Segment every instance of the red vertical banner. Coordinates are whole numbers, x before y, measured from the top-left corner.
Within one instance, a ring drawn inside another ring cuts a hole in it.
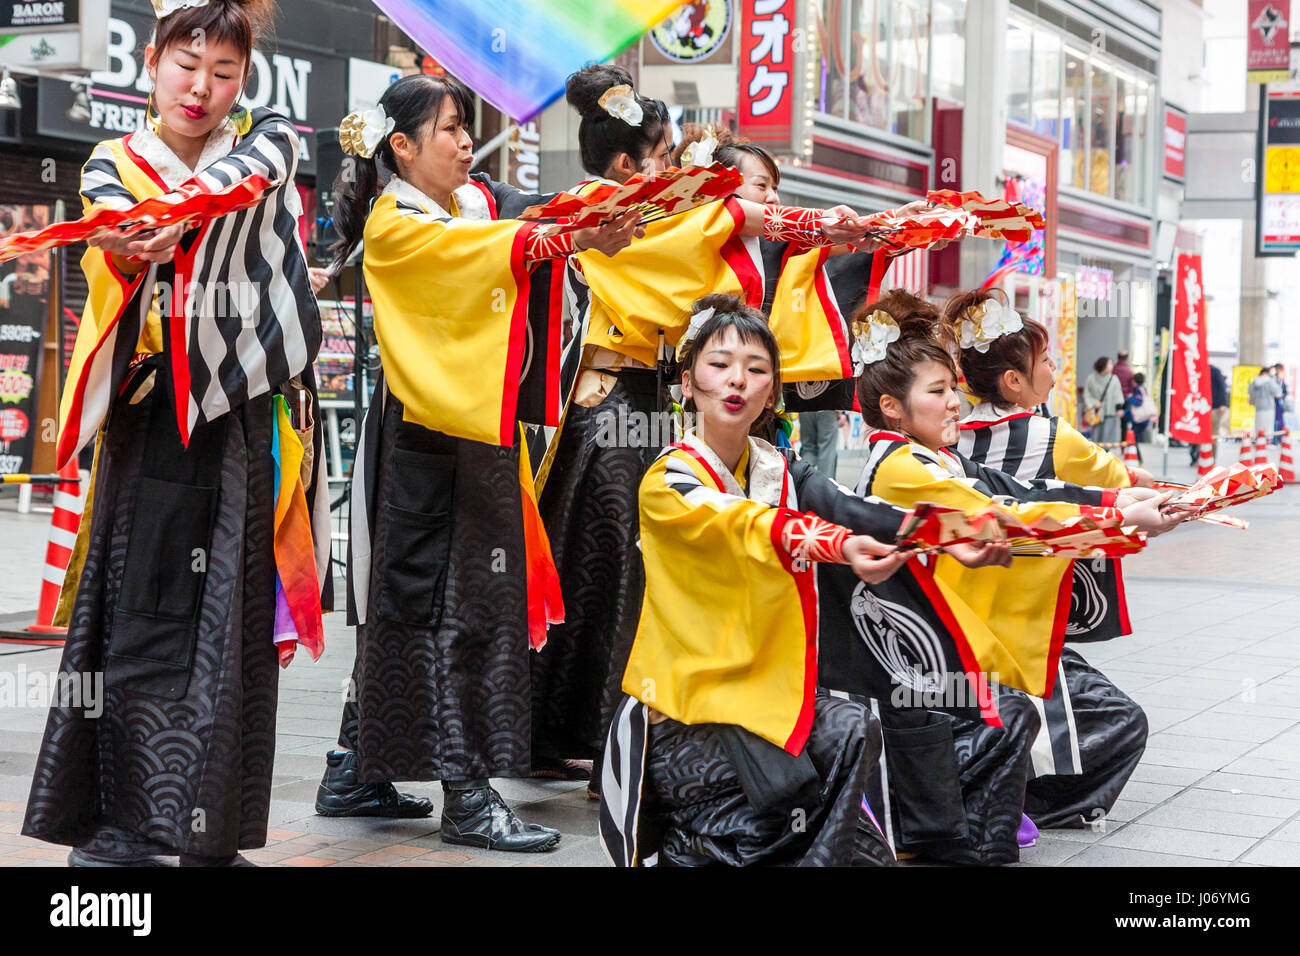
[[[1209,443],[1212,439],[1210,417],[1210,378],[1200,255],[1183,255],[1177,257],[1177,281],[1175,296],[1173,357],[1170,399],[1170,437],[1194,444]]]
[[[1249,0],[1247,7],[1247,80],[1255,83],[1284,82],[1290,78],[1290,46],[1289,33],[1291,13],[1291,0]]]
[[[796,13],[795,0],[737,0],[741,13],[741,51],[739,68],[738,135],[766,145],[779,152],[792,149],[796,74],[793,45]]]

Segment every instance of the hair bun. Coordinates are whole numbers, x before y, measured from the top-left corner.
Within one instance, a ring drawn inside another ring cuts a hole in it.
[[[634,87],[632,76],[625,68],[610,64],[593,64],[571,75],[566,82],[566,101],[585,119],[603,118],[609,115],[599,104],[600,97],[612,87],[625,84]]]

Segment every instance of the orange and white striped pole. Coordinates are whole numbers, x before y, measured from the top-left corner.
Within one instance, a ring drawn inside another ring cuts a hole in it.
[[[1122,461],[1126,467],[1133,468],[1139,467],[1140,465],[1134,429],[1131,428],[1126,431],[1123,457]]]
[[[1253,466],[1255,462],[1254,455],[1253,439],[1249,430],[1240,440],[1241,442],[1239,464],[1247,466]]]
[[[42,583],[36,622],[26,629],[32,634],[66,634],[66,628],[53,626],[53,621],[64,579],[75,543],[85,499],[84,483],[80,481],[76,460],[69,461],[59,472],[53,499],[53,513],[42,578]]]
[[[1257,432],[1254,465],[1264,465],[1269,464],[1268,450],[1270,441],[1270,434],[1262,429]]]
[[[1199,477],[1206,475],[1215,468],[1214,447],[1213,442],[1200,445],[1197,473]]]
[[[1290,428],[1283,428],[1282,441],[1280,451],[1279,475],[1284,483],[1297,483],[1294,461],[1294,439]]]

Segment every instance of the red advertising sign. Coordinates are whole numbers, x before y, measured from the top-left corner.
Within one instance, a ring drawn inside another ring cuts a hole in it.
[[[1212,439],[1210,419],[1211,405],[1209,365],[1200,255],[1181,254],[1177,259],[1177,283],[1175,290],[1174,333],[1172,375],[1170,391],[1170,437],[1194,444],[1209,443]]]
[[[1186,113],[1171,106],[1166,105],[1164,112],[1164,176],[1182,181],[1185,177]]]
[[[791,148],[796,90],[793,42],[796,12],[795,0],[739,0],[741,15],[741,54],[739,76],[738,135],[786,152]]]
[[[1248,0],[1247,29],[1248,47],[1247,60],[1248,82],[1264,83],[1287,81],[1290,77],[1290,30],[1291,8],[1290,0]]]

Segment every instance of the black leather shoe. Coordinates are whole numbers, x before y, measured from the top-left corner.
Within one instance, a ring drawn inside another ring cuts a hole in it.
[[[434,807],[430,800],[399,793],[391,782],[373,783],[359,782],[356,753],[348,751],[333,751],[327,754],[327,768],[319,786],[314,811],[319,815],[330,817],[353,817],[418,818],[430,816]]]
[[[176,867],[175,853],[165,846],[146,840],[134,833],[117,827],[99,827],[94,837],[71,850],[68,857],[68,865],[72,867]]]
[[[458,783],[444,784],[444,800],[440,836],[444,843],[515,852],[543,852],[555,848],[560,841],[560,833],[555,829],[521,821],[496,790],[482,781],[470,781],[471,787]]]

